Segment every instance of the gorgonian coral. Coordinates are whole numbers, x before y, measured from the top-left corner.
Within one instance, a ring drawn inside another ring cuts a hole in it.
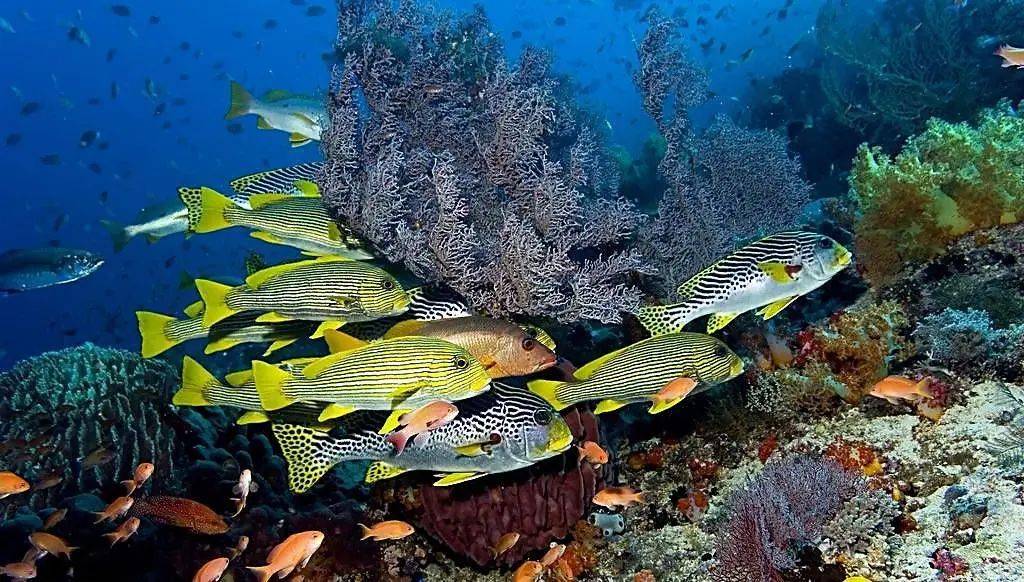
[[[516,67],[504,62],[502,47],[479,9],[460,19],[426,12],[411,2],[343,2],[339,3],[339,33],[336,51],[344,64],[336,68],[329,100],[330,125],[322,141],[326,162],[321,182],[325,202],[335,213],[390,260],[402,264],[425,281],[443,281],[465,296],[478,310],[495,315],[551,316],[566,322],[583,318],[614,322],[639,305],[640,291],[629,282],[634,274],[645,270],[640,254],[625,244],[643,217],[617,193],[618,175],[598,128],[569,99],[566,82],[550,73],[547,55],[527,48]]]
[[[910,264],[926,261],[942,254],[950,242],[968,232],[1019,221],[1024,217],[1024,121],[1007,101],[996,108],[984,111],[975,126],[965,123],[952,124],[938,119],[930,120],[926,131],[910,139],[898,155],[891,157],[876,147],[863,146],[858,150],[849,179],[851,194],[860,205],[860,214],[855,230],[858,261],[869,280],[876,285],[890,284],[900,269]]]
[[[793,456],[767,465],[758,477],[731,498],[728,519],[720,532],[716,552],[717,565],[712,574],[713,579],[720,582],[759,580],[782,582],[784,572],[798,567],[796,554],[802,544],[815,543],[822,534],[823,528],[839,511],[845,502],[864,490],[864,481],[832,461],[803,456]]]

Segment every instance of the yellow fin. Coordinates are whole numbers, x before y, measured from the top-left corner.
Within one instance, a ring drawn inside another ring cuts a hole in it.
[[[459,446],[454,448],[454,451],[461,456],[472,457],[490,454],[490,452],[487,447],[490,443],[471,443],[471,444]]]
[[[267,232],[261,231],[250,231],[250,237],[272,244],[283,244],[283,240],[276,235]]]
[[[739,315],[739,313],[715,313],[708,318],[707,325],[707,333],[711,334],[723,328]]]
[[[286,263],[267,267],[250,274],[246,277],[245,284],[252,289],[256,289],[272,278],[298,268],[320,263],[353,260],[347,258],[335,255],[324,255],[316,258]]]
[[[331,353],[337,353],[359,348],[368,345],[366,341],[359,339],[340,331],[332,329],[324,330],[323,337]]]
[[[309,379],[312,379],[316,377],[330,366],[347,356],[348,352],[341,352],[325,356],[316,360],[305,367],[302,372],[305,377]]]
[[[331,330],[336,330],[344,325],[346,322],[335,320],[322,321],[310,336],[311,339],[317,339],[323,337],[326,331]]]
[[[263,354],[264,357],[268,356],[276,351],[281,349],[299,340],[296,338],[292,339],[281,339],[273,341]]]
[[[573,375],[577,380],[584,380],[588,379],[602,366],[617,356],[630,346],[626,346],[602,356],[578,368]]]
[[[768,320],[775,316],[799,297],[795,295],[788,297],[776,301],[757,310],[755,314],[762,315],[764,320]]]
[[[557,395],[557,390],[568,383],[559,381],[545,380],[538,379],[527,382],[527,388],[545,400],[557,410],[562,410],[571,405],[560,400]]]
[[[185,356],[183,360],[181,375],[182,385],[178,392],[173,396],[172,403],[177,406],[208,406],[212,404],[206,397],[206,391],[209,387],[221,385],[216,378],[191,357]]]
[[[284,391],[284,384],[293,378],[292,374],[271,364],[256,360],[252,364],[253,379],[262,405],[265,410],[277,410],[294,403],[294,399],[288,397]]]
[[[237,419],[236,424],[241,425],[256,424],[268,422],[271,420],[265,412],[255,411],[248,411]]]
[[[683,398],[678,398],[669,400],[653,402],[651,407],[648,412],[651,414],[657,414],[666,410],[674,406],[683,400]]]
[[[204,304],[203,321],[203,326],[208,327],[238,312],[227,305],[227,296],[234,288],[230,286],[213,281],[202,279],[196,279],[195,284]]]
[[[207,187],[201,187],[198,191],[199,195],[197,200],[194,189],[183,188],[179,190],[179,195],[186,207],[188,214],[189,230],[198,233],[205,233],[212,232],[233,226],[226,218],[225,213],[230,210],[243,210],[230,199],[216,191]]]
[[[261,209],[283,201],[296,198],[293,195],[281,193],[263,193],[259,194],[253,194],[248,198],[250,206],[253,210]]]
[[[261,98],[262,101],[267,102],[273,102],[283,100],[292,97],[292,93],[283,89],[270,89]]]
[[[399,420],[401,416],[411,411],[411,409],[395,409],[389,416],[378,432],[378,434],[388,434],[398,427],[400,423]]]
[[[230,373],[225,376],[225,380],[230,386],[239,387],[254,380],[251,368]]]
[[[439,487],[445,487],[472,480],[486,475],[486,473],[474,472],[458,472],[454,473],[450,473],[434,482],[433,485]]]
[[[241,344],[245,342],[237,338],[223,337],[209,342],[203,352],[208,355],[221,351],[226,350]]]
[[[801,267],[788,265],[784,263],[776,261],[759,262],[757,267],[766,274],[775,282],[781,284],[789,284],[796,280],[795,273],[799,273]]]
[[[186,306],[183,310],[183,313],[187,316],[191,318],[197,317],[202,313],[204,306],[202,300],[198,300]]]
[[[629,403],[614,400],[612,399],[606,399],[599,402],[596,407],[594,413],[597,414],[601,414],[619,409],[627,405]]]
[[[321,197],[319,186],[314,182],[307,180],[296,180],[294,183],[295,188],[305,197]],[[337,229],[337,225],[332,223],[332,224]]]
[[[331,403],[325,407],[319,416],[318,421],[322,422],[344,416],[356,411],[357,407],[342,405],[335,403]]]
[[[267,312],[257,317],[255,321],[258,323],[275,323],[293,321],[295,318],[276,312]]]
[[[289,137],[289,141],[293,147],[300,147],[309,143],[312,141],[310,138],[299,133],[291,133]]]
[[[235,81],[231,81],[230,86],[230,100],[229,111],[225,114],[225,119],[231,119],[248,114],[250,112],[253,101],[253,97],[243,87],[243,86]]]
[[[280,446],[288,467],[289,488],[296,493],[303,493],[313,486],[337,461],[335,455],[324,449],[323,440],[327,435],[323,432],[307,427],[289,424],[272,424],[272,430]]]
[[[141,355],[145,358],[152,358],[182,342],[167,338],[166,329],[167,324],[178,320],[172,317],[152,312],[142,311],[137,311],[138,327],[141,337]]]
[[[387,479],[393,478],[409,470],[389,463],[381,461],[376,461],[368,467],[365,477],[365,482],[368,484]]]
[[[257,120],[257,129],[270,130],[275,129],[263,116],[259,116]]]
[[[553,351],[556,349],[556,344],[553,338],[541,327],[531,324],[518,324],[521,328],[543,345]]]
[[[383,336],[384,339],[391,339],[396,337],[411,336],[416,335],[419,330],[422,329],[426,322],[418,320],[406,320],[395,323]]]

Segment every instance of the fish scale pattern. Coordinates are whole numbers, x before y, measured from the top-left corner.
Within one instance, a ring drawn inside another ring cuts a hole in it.
[[[179,488],[178,469],[184,466],[185,446],[177,435],[176,427],[184,425],[168,402],[178,382],[176,370],[159,360],[144,360],[135,353],[98,347],[88,343],[81,346],[43,354],[21,362],[0,376],[0,442],[5,443],[0,463],[33,482],[54,472],[64,478],[57,486],[31,493],[30,504],[36,507],[52,506],[58,500],[84,492],[95,491],[129,477],[139,462],[151,462],[161,469],[153,476],[154,484],[164,490]],[[86,468],[84,460],[101,446],[112,452],[113,459]]]
[[[567,455],[524,471],[502,474],[500,480],[486,479],[450,487],[420,486],[423,510],[419,518],[421,527],[452,550],[479,565],[498,564],[509,566],[519,563],[528,553],[547,547],[551,541],[565,538],[574,524],[583,518],[593,496],[602,486],[602,476],[588,463],[578,463],[573,455]],[[572,409],[563,415],[573,434],[575,443],[585,440],[599,441],[598,419],[591,413]],[[521,536],[518,543],[495,560],[492,549],[502,535],[510,532],[518,532]]]

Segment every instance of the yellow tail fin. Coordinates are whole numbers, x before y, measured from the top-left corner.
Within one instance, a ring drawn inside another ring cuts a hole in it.
[[[231,81],[230,86],[230,104],[229,109],[225,116],[225,119],[233,119],[250,113],[254,99],[250,93],[245,90],[243,86],[235,81]]]
[[[219,381],[196,361],[190,357],[184,356],[181,375],[182,379],[182,385],[179,391],[173,396],[172,403],[178,406],[209,406],[213,404],[206,397],[206,391],[209,387],[221,385]]]
[[[533,392],[548,402],[557,410],[562,410],[572,404],[560,401],[557,395],[557,390],[568,383],[564,382],[548,380],[533,380],[527,383],[529,390]]]
[[[145,359],[158,355],[180,343],[182,340],[173,340],[167,337],[166,330],[166,324],[177,320],[172,317],[152,312],[142,311],[137,311],[138,326],[142,341],[141,354]]]
[[[296,402],[284,393],[284,383],[293,378],[292,374],[273,365],[262,361],[252,361],[252,368],[254,380],[264,410],[278,410]]]
[[[227,295],[233,288],[228,285],[204,279],[196,279],[195,284],[204,304],[203,319],[203,326],[208,327],[238,312],[227,305]]]

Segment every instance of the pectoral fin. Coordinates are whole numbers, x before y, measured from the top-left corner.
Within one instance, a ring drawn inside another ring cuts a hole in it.
[[[776,261],[758,263],[758,267],[775,282],[781,284],[786,284],[793,283],[802,269],[802,265],[790,265]]]
[[[287,346],[297,341],[298,337],[293,339],[289,339],[275,340],[266,350],[263,354],[264,357],[268,356],[274,352]]]
[[[441,487],[449,486],[475,479],[486,475],[486,473],[472,472],[458,472],[444,475],[443,477],[433,483],[434,486]]]
[[[488,442],[484,443],[473,443],[457,447],[453,449],[459,455],[467,457],[472,457],[490,455],[491,451],[492,443]]]
[[[711,334],[723,328],[739,315],[739,313],[717,313],[710,316],[707,322],[707,333]]]
[[[598,403],[595,409],[595,414],[601,414],[619,409],[627,405],[629,403],[606,398]]]
[[[799,296],[790,296],[776,301],[757,310],[756,313],[763,316],[764,320],[770,319],[780,312],[791,303],[796,300]]]
[[[251,237],[268,243],[275,244],[283,244],[282,239],[275,235],[267,232],[259,231],[254,231],[250,233]]]
[[[336,330],[344,325],[345,321],[329,320],[320,323],[316,329],[310,337],[312,339],[322,338],[327,330]]]
[[[388,463],[382,461],[378,461],[373,463],[368,467],[365,478],[366,483],[373,483],[382,480],[393,478],[408,471],[408,469],[404,468]]]
[[[683,398],[681,397],[668,400],[661,400],[653,402],[653,403],[649,411],[650,414],[657,414],[666,410],[679,403]]]
[[[301,134],[297,133],[293,133],[289,135],[289,140],[292,147],[300,147],[309,143],[313,140]]]
[[[357,410],[355,407],[342,405],[333,403],[326,406],[317,419],[322,422],[347,415]]]

